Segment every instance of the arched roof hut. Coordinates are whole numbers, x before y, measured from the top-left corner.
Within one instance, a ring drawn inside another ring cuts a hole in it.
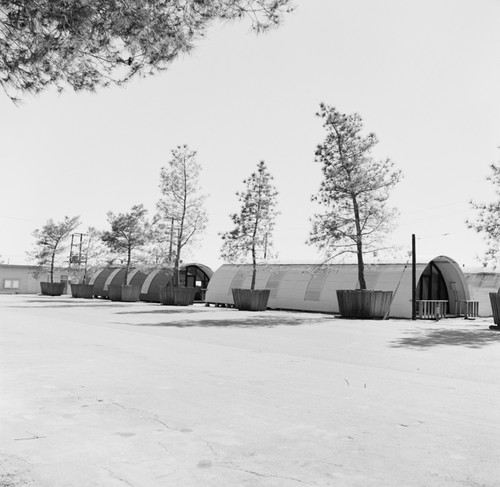
[[[500,293],[500,274],[493,269],[479,268],[473,269],[469,268],[464,270],[464,274],[470,290],[471,298],[478,301],[479,305],[479,316],[492,316],[492,311],[489,294],[492,293]]]
[[[120,285],[124,284],[125,274],[125,268],[119,267],[107,267],[109,268],[104,268],[96,272],[89,283],[94,285],[93,295],[104,298],[108,298],[109,285]],[[138,269],[130,270],[127,277],[127,285],[137,285],[141,286],[148,275]]]
[[[323,265],[319,266],[303,264],[278,264],[276,265],[259,265],[257,272],[256,289],[270,289],[269,308],[339,313],[336,290],[341,289],[358,289],[357,264]],[[456,311],[456,301],[470,299],[468,287],[461,269],[453,259],[445,256],[439,256],[426,263],[420,263],[416,265],[417,284],[417,300],[446,300],[448,304],[448,312],[453,315]],[[399,317],[410,318],[412,314],[411,299],[411,264],[368,264],[365,269],[367,288],[394,292],[390,313],[390,317]],[[252,265],[237,265],[225,264],[217,270],[210,281],[206,295],[206,303],[233,305],[232,288],[250,288],[252,269]]]
[[[108,279],[111,275],[111,278],[122,269],[115,267],[107,267],[97,270],[93,275],[89,282],[89,284],[93,285],[93,294],[95,297],[99,297],[108,298]]]
[[[166,286],[170,281],[173,275],[173,269],[158,269],[153,271],[149,273],[143,284],[141,289],[140,300],[150,302],[160,302],[159,294],[159,290],[160,286]]]
[[[137,285],[141,286],[140,300],[150,302],[160,302],[159,295],[159,286],[165,286],[170,282],[173,275],[173,269],[165,268],[167,269],[157,269],[147,273],[137,269],[130,271],[127,280],[127,284]],[[179,282],[181,286],[199,288],[195,300],[203,300],[205,291],[214,272],[208,266],[196,263],[189,263],[181,266],[180,271],[180,280]],[[126,269],[122,268],[107,267],[96,272],[90,281],[94,286],[93,294],[100,297],[107,298],[110,285],[119,285],[123,284]]]
[[[214,273],[208,266],[197,263],[188,263],[181,266],[179,270],[179,282],[180,286],[189,287],[194,287],[199,288],[194,300],[203,300],[206,289],[211,278]],[[167,268],[152,271],[147,277],[142,286],[140,298],[142,301],[155,302],[160,302],[159,295],[159,286],[167,286],[173,276],[173,269]]]

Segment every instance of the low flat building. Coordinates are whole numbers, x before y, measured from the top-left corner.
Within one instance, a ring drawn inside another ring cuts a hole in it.
[[[0,294],[35,294],[40,293],[40,281],[48,281],[48,272],[40,272],[39,266],[0,264]],[[58,269],[54,271],[54,281],[58,282],[63,281],[68,281],[68,274],[66,270]]]

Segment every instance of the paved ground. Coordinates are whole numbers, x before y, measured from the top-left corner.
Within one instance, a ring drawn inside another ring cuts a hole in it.
[[[491,320],[450,319],[439,322],[383,321],[350,321],[319,314],[277,312],[247,313],[229,309],[195,307],[179,308],[140,303],[131,304],[31,296],[0,296],[0,487],[29,486],[51,487],[130,486],[138,487],[335,486],[500,486],[500,334],[487,330]]]

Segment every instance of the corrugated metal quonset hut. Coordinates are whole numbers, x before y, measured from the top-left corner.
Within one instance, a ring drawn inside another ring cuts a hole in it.
[[[479,269],[464,269],[464,273],[471,295],[471,299],[477,300],[479,303],[479,316],[492,316],[492,312],[489,293],[496,293],[500,292],[500,274],[491,269],[477,268]]]
[[[107,292],[108,288],[106,283],[109,276],[118,269],[119,270],[121,269],[119,268],[106,267],[95,272],[89,281],[89,285],[90,284],[94,286],[94,290],[93,292],[94,296],[108,297]],[[105,286],[106,286],[106,290],[104,291]]]
[[[124,284],[125,272],[125,268],[120,267],[118,268],[104,268],[94,274],[89,283],[94,285],[93,295],[99,297],[108,298],[109,285],[120,285]],[[130,270],[127,277],[127,285],[137,285],[142,286],[148,275],[138,269]]]
[[[159,287],[168,285],[173,275],[173,269],[161,269],[146,273],[139,270],[133,270],[129,272],[127,284],[140,285],[141,289],[140,299],[143,301],[154,302],[159,302]],[[209,267],[202,264],[189,263],[181,266],[180,271],[180,286],[195,287],[199,288],[195,299],[200,300],[204,299],[204,294],[213,272]],[[108,290],[110,285],[119,285],[123,284],[125,269],[121,268],[105,268],[95,273],[90,282],[94,287],[94,296],[108,298]]]
[[[336,294],[337,289],[358,289],[357,264],[343,264],[318,266],[307,264],[258,265],[256,284],[257,289],[270,289],[269,308],[335,313],[339,312]],[[449,313],[454,315],[457,300],[470,300],[468,287],[464,276],[458,264],[451,258],[444,256],[439,256],[426,263],[419,263],[416,268],[417,286],[417,299],[448,300]],[[390,312],[391,317],[411,318],[411,264],[370,264],[365,266],[365,276],[368,288],[395,292]],[[239,265],[225,264],[216,271],[210,281],[206,295],[206,302],[213,304],[233,304],[231,288],[250,288],[252,269],[252,265]]]
[[[197,301],[204,300],[206,290],[210,280],[214,273],[208,266],[197,263],[188,263],[181,266],[179,272],[179,285],[185,287],[197,287],[197,292],[194,299]],[[168,285],[173,275],[173,269],[160,269],[152,272],[148,275],[142,286],[140,298],[142,301],[155,302],[160,302],[159,295],[159,287]]]

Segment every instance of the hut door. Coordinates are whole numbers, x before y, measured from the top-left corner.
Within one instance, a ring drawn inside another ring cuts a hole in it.
[[[441,272],[435,263],[431,262],[425,269],[420,278],[417,288],[417,299],[422,300],[449,300],[446,284]]]
[[[186,287],[195,287],[196,285],[195,278],[196,280],[196,267],[191,266],[187,266],[187,267],[181,270],[181,278],[180,280],[182,285]]]

